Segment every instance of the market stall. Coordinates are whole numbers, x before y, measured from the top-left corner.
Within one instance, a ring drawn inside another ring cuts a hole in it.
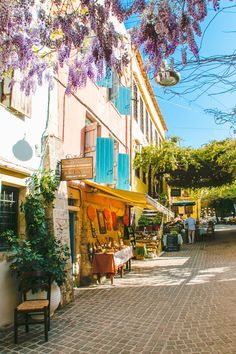
[[[71,201],[70,212],[74,214],[74,223],[71,223],[71,241],[74,251],[74,258],[75,280],[77,284],[84,285],[93,282],[99,281],[104,277],[108,277],[113,281],[114,276],[119,270],[123,276],[124,269],[131,269],[131,260],[134,255],[136,247],[136,235],[132,230],[130,223],[131,217],[131,208],[134,206],[143,209],[156,209],[157,205],[155,201],[145,194],[125,190],[121,190],[98,184],[88,180],[75,183],[70,182],[69,187],[70,189],[68,194],[72,197],[75,195],[74,188],[79,190],[80,199]],[[147,242],[147,251],[149,255],[155,251],[155,254],[159,254],[157,249],[160,243],[158,237],[154,237],[152,242]],[[125,266],[128,262],[128,267]]]
[[[131,259],[133,256],[133,250],[132,246],[125,246],[119,251],[108,252],[100,253],[95,253],[93,257],[92,268],[92,272],[98,276],[98,281],[100,282],[101,281],[101,277],[103,274],[107,274],[107,278],[108,276],[111,280],[112,285],[114,276],[119,269],[120,271],[121,277],[123,276],[124,268],[125,265],[127,270],[131,271]]]
[[[138,231],[136,233],[136,245],[134,253],[136,259],[140,259],[141,260],[145,258],[156,258],[160,256],[161,250],[161,237],[162,239],[161,233],[162,235],[161,230],[155,232],[145,231],[146,232]]]

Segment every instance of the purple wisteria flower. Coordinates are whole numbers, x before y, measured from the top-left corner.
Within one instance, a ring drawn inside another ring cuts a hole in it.
[[[79,0],[77,4],[70,0],[46,0],[42,1],[26,0],[1,0],[0,5],[0,80],[8,70],[19,70],[23,73],[21,87],[27,95],[35,91],[36,84],[42,85],[45,78],[51,88],[53,75],[57,75],[60,67],[68,67],[68,75],[66,92],[69,94],[86,85],[88,78],[94,81],[103,77],[106,73],[106,66],[121,73],[130,60],[127,48],[127,39],[113,24],[114,17],[121,23],[133,14],[138,14],[140,20],[138,26],[131,31],[131,40],[133,46],[143,51],[147,57],[149,65],[153,66],[154,71],[158,71],[162,62],[173,54],[178,46],[182,48],[182,62],[187,63],[187,48],[198,58],[198,48],[196,38],[201,36],[201,22],[207,17],[207,5],[211,5],[217,11],[220,5],[220,0],[133,0],[126,3],[121,0],[106,0],[102,1]]]

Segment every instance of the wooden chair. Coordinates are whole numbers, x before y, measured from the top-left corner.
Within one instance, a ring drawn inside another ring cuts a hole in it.
[[[19,303],[14,312],[14,340],[17,345],[18,341],[18,326],[25,325],[25,331],[28,332],[29,330],[29,324],[36,324],[43,323],[44,325],[45,341],[48,341],[48,332],[50,329],[50,308],[51,286],[51,278],[50,274],[46,272],[36,271],[32,272],[23,273],[19,286]],[[32,319],[31,315],[35,314],[40,315],[38,319]],[[30,295],[29,293],[30,289],[34,294],[34,299],[30,299]],[[39,295],[43,290],[45,293],[45,298],[43,298]]]

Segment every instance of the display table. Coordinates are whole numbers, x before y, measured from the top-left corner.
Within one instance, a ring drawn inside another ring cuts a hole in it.
[[[124,265],[128,264],[128,269],[131,270],[131,259],[133,256],[133,250],[132,246],[127,246],[127,247],[121,250],[116,252],[106,253],[95,253],[93,257],[92,268],[92,270],[93,274],[97,274],[99,282],[100,282],[101,275],[105,273],[109,275],[111,280],[112,285],[114,276],[118,270],[119,268],[121,271],[121,278],[123,275],[123,269]]]

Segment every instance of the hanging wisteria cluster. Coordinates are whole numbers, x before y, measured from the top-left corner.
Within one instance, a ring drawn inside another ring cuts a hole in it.
[[[139,15],[140,21],[138,26],[131,31],[131,42],[135,48],[142,48],[154,70],[158,70],[164,59],[170,57],[175,51],[177,47],[181,46],[183,63],[187,62],[186,51],[188,47],[198,59],[198,48],[194,37],[201,36],[200,24],[207,15],[207,4],[211,2],[215,10],[219,10],[219,0],[159,0],[155,1],[135,0],[131,1],[107,0],[102,1],[94,0],[1,0],[0,5],[0,80],[17,68],[23,73],[21,87],[27,95],[34,91],[37,84],[41,85],[44,77],[52,84],[52,76],[58,74],[60,68],[67,68],[67,85],[66,92],[70,93],[81,87],[85,87],[88,77],[94,81],[102,78],[105,74],[107,66],[121,73],[123,69],[129,62],[128,37],[120,32],[113,20],[117,19],[121,23],[135,13]]]

